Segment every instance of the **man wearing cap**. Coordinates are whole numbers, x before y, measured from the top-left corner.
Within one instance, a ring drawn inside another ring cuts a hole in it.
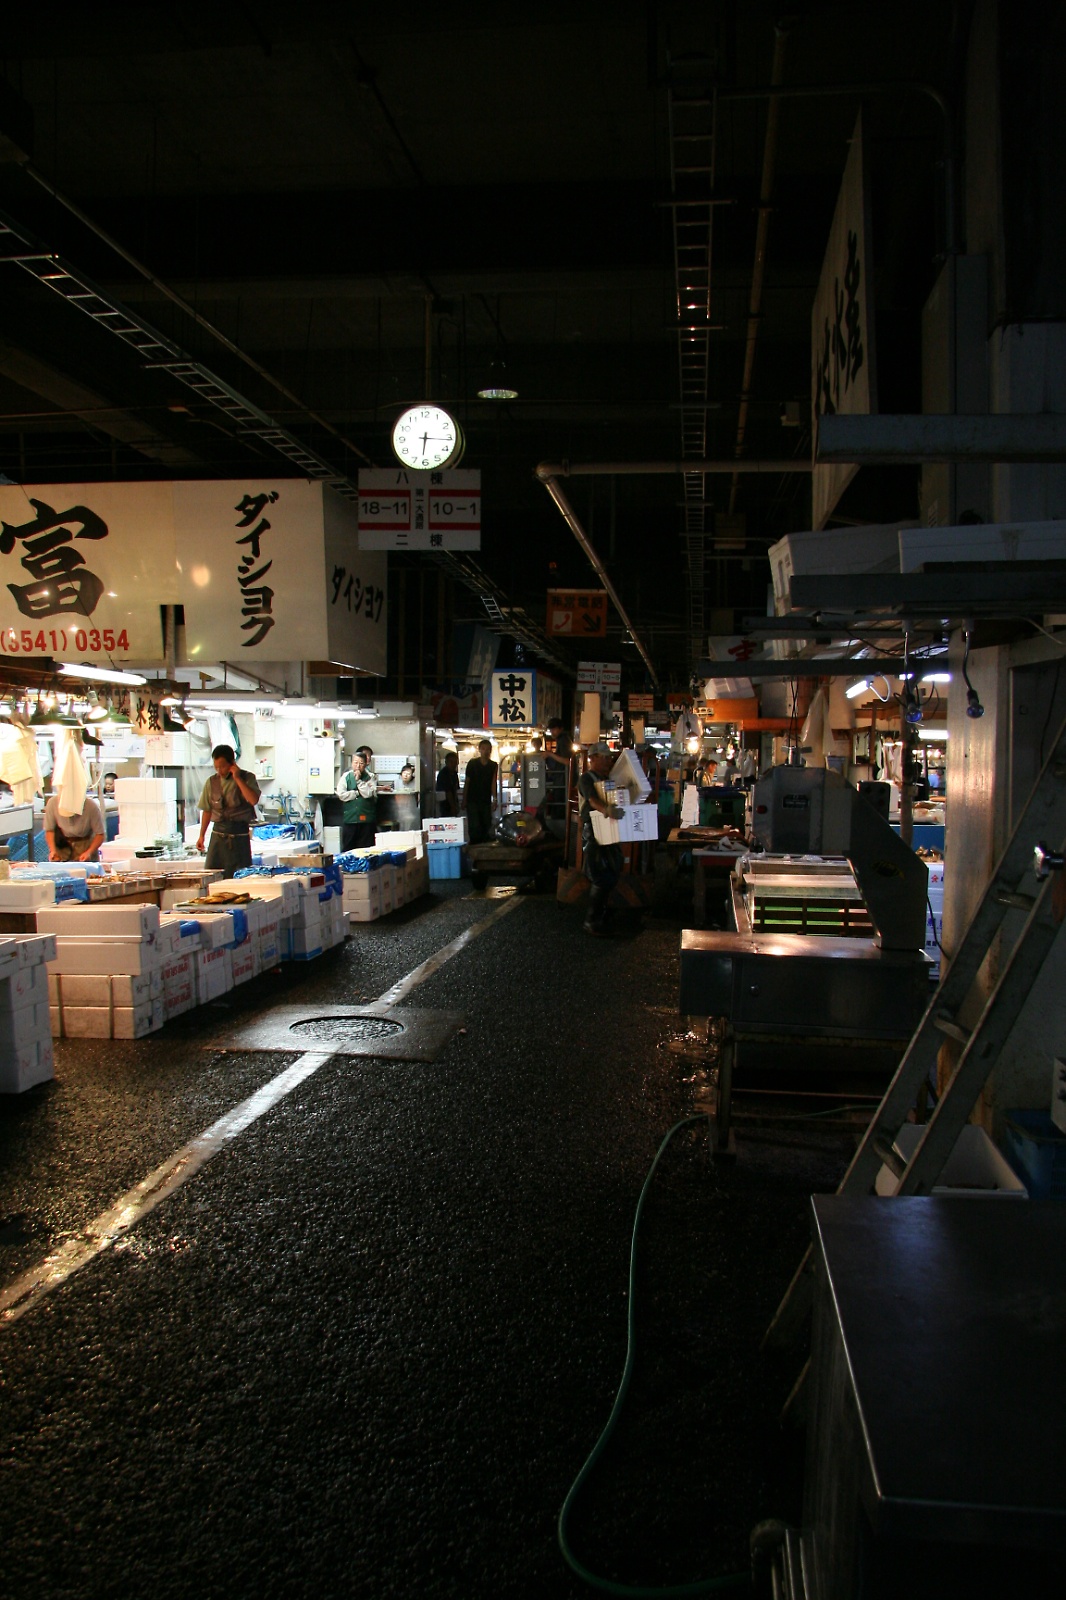
[[[250,829],[256,818],[256,804],[260,797],[260,788],[254,774],[237,767],[233,747],[221,744],[211,751],[215,774],[205,784],[199,800],[201,823],[197,849],[203,850],[208,824],[212,823],[212,835],[205,866],[212,870],[222,869],[229,878],[236,870],[252,866]]]
[[[623,814],[622,808],[611,804],[600,797],[596,786],[608,778],[615,758],[606,743],[598,743],[589,749],[589,769],[578,779],[584,871],[590,882],[589,903],[583,931],[597,937],[606,937],[610,896],[621,875],[623,860],[621,845],[602,845],[595,839],[590,815],[594,809],[610,819],[619,820]]]

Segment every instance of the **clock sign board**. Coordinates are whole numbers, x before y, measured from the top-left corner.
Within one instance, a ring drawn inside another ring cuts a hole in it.
[[[360,550],[480,550],[481,541],[481,472],[477,469],[426,472],[397,468],[361,470],[358,475],[359,504],[358,521]]]
[[[604,590],[580,590],[554,588],[547,591],[547,615],[546,630],[549,636],[564,636],[580,638],[606,637],[608,593]]]

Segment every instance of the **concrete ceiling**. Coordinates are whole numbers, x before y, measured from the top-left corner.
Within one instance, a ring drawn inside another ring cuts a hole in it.
[[[6,19],[0,106],[0,209],[189,349],[346,472],[360,460],[199,327],[47,193],[52,184],[371,460],[386,463],[392,418],[424,389],[426,295],[432,296],[432,389],[458,411],[468,434],[467,462],[485,472],[484,568],[534,617],[549,583],[588,582],[588,566],[531,472],[541,459],[675,459],[679,444],[676,320],[668,199],[667,83],[707,78],[719,87],[712,347],[708,454],[733,454],[767,104],[728,96],[768,82],[780,7],[754,0],[542,3],[532,15],[488,5],[187,4],[179,8],[57,5]],[[856,112],[863,103],[872,159],[882,407],[918,406],[918,315],[944,246],[936,208],[942,126],[928,98],[902,91],[785,101],[746,454],[778,458],[810,449],[806,431],[781,427],[784,402],[808,403],[810,307]],[[236,472],[263,458],[207,410],[13,265],[0,266],[0,469],[19,480]],[[930,82],[950,93],[968,8],[941,0],[858,7],[833,2],[792,8],[784,63],[786,85]],[[634,618],[651,629],[666,676],[687,674],[678,482],[669,478],[576,484],[573,495]],[[809,525],[809,488],[801,477],[743,480],[739,499],[752,541],[738,558],[709,565],[707,607],[762,610],[768,573],[762,549],[783,532]],[[845,514],[875,520],[914,514],[914,472],[860,476]],[[475,398],[494,353],[502,354],[521,399],[505,407]]]

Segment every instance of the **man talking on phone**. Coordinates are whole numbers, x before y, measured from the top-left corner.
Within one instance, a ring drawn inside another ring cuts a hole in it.
[[[222,870],[228,879],[237,870],[252,865],[250,830],[256,819],[256,804],[260,796],[260,787],[254,774],[237,767],[233,747],[221,744],[211,751],[215,773],[204,786],[199,802],[201,822],[197,849],[203,850],[209,822],[213,827],[205,866],[211,870]]]

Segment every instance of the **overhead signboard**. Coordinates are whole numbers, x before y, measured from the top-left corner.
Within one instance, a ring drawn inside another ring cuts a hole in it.
[[[494,671],[491,676],[490,687],[489,718],[491,727],[500,728],[535,725],[537,720],[537,700],[536,671],[519,668],[512,668],[502,671]]]
[[[812,314],[812,408],[815,436],[817,419],[828,413],[869,414],[877,410],[869,217],[864,172],[862,117],[857,119],[831,229]],[[822,529],[858,468],[855,464],[816,465],[812,475],[812,529]]]
[[[104,665],[125,660],[162,661],[163,651],[160,605],[182,600],[170,482],[134,484],[68,484],[0,486],[0,658],[50,657]]]
[[[479,469],[459,469],[437,472],[419,472],[398,468],[361,470],[358,475],[359,502],[358,519],[359,548],[363,550],[479,550],[481,546],[481,474]]]
[[[645,713],[654,710],[654,694],[630,694],[627,698],[628,709],[631,713],[636,712]]]
[[[328,660],[378,674],[386,670],[387,600],[385,556],[359,551],[355,510],[319,482],[247,478],[236,480],[0,487],[0,658],[46,657],[104,665],[134,662],[150,665],[163,660],[161,605],[181,604],[188,662]]]
[[[547,613],[546,630],[549,636],[588,638],[605,637],[607,630],[607,612],[608,596],[606,590],[581,590],[553,588],[547,591]]]
[[[608,662],[578,662],[577,687],[579,691],[606,693],[620,691],[621,675],[621,664]]]

